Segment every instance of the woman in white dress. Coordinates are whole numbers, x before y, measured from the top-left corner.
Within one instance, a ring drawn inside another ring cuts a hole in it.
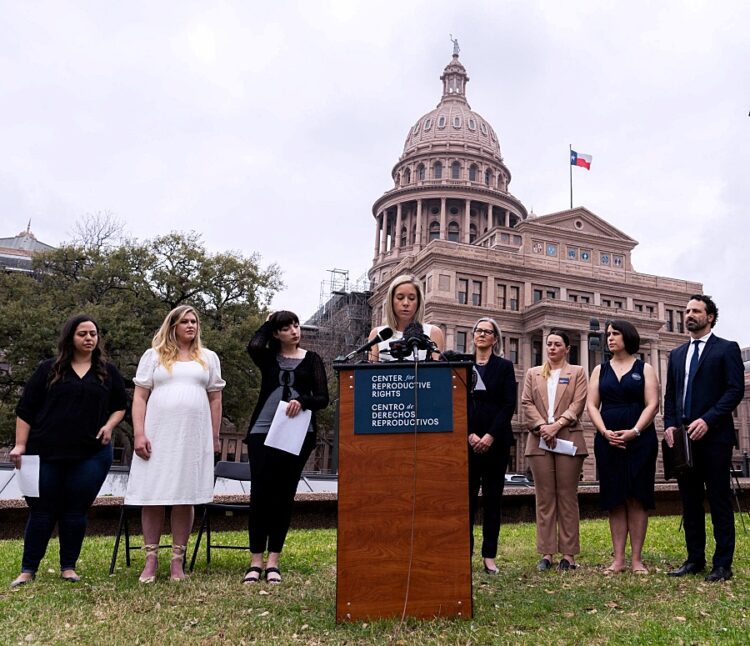
[[[219,431],[222,413],[222,390],[225,384],[221,377],[220,363],[217,354],[201,346],[198,314],[191,306],[181,305],[170,312],[153,338],[152,346],[141,358],[134,381],[136,385],[132,409],[135,449],[124,503],[142,506],[142,522],[144,538],[145,566],[139,578],[142,583],[155,582],[158,566],[158,552],[164,517],[164,505],[172,506],[171,525],[173,541],[170,574],[172,581],[185,579],[183,564],[187,542],[193,523],[194,505],[209,503],[213,498],[213,453],[219,449]]]
[[[372,362],[396,360],[390,354],[389,346],[391,342],[403,338],[403,334],[409,324],[416,323],[422,326],[423,333],[429,337],[441,353],[444,348],[444,338],[440,327],[423,322],[425,307],[423,291],[420,282],[413,276],[404,274],[395,278],[390,284],[386,298],[386,318],[387,326],[380,326],[373,329],[370,333],[368,339],[373,339],[388,326],[394,334],[387,340],[380,342],[370,350],[369,358]],[[426,357],[426,350],[419,350],[419,358],[423,361]],[[434,353],[434,359],[439,356]]]

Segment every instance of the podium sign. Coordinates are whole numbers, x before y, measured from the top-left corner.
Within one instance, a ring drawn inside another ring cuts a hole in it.
[[[428,370],[426,374],[420,374],[419,367],[416,375],[413,367],[405,366],[382,370],[357,373],[354,380],[354,434],[374,434],[428,432],[453,432],[451,380],[451,373],[447,370]]]
[[[466,410],[470,364],[431,362],[417,364],[389,363],[335,366],[339,376],[339,452],[337,593],[336,610],[337,622],[407,616],[421,618],[440,616],[472,617],[472,603]]]

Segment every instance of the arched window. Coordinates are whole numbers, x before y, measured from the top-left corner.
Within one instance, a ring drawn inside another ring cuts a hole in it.
[[[407,229],[404,225],[401,230],[400,242],[400,246],[406,246],[407,242]]]
[[[451,165],[451,178],[454,179],[460,179],[460,170],[461,172],[460,164],[458,161],[454,161]]]
[[[471,224],[470,226],[469,233],[469,239],[470,243],[474,243],[476,241],[477,235],[477,228],[475,224]]]
[[[429,240],[439,239],[440,235],[440,223],[437,221],[433,221],[429,227]]]
[[[459,242],[459,225],[456,221],[451,221],[448,225],[448,229],[447,234],[448,240],[450,241]]]
[[[442,179],[442,164],[440,161],[436,161],[434,165],[433,170],[433,178],[436,179]]]
[[[469,180],[473,182],[478,180],[477,179],[477,173],[478,169],[476,165],[472,164],[469,169]]]
[[[419,164],[418,168],[417,169],[417,180],[420,181],[424,181],[425,179],[425,168],[424,164]]]
[[[410,184],[411,182],[411,169],[407,167],[404,171],[404,183],[406,184]]]
[[[485,170],[485,183],[488,187],[490,185],[492,178],[492,173],[490,169]]]

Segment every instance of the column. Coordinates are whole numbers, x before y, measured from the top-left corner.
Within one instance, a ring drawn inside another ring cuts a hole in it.
[[[506,208],[505,212],[504,225],[506,228],[510,228],[510,213]]]
[[[380,252],[381,223],[381,214],[379,213],[375,216],[376,226],[375,244],[374,253],[374,257],[378,256]]]
[[[418,251],[421,247],[422,241],[422,199],[417,199],[416,230],[416,237],[415,244]]]
[[[465,202],[464,225],[464,231],[463,242],[468,244],[470,241],[470,222],[471,218],[470,213],[470,208],[471,200],[466,198]]]
[[[546,340],[551,331],[551,328],[545,325],[542,329],[542,358],[544,364],[547,360]]]
[[[447,240],[447,225],[446,202],[446,198],[442,196],[441,200],[440,219],[440,240]]]
[[[492,203],[487,203],[487,217],[486,226],[487,230],[491,229],[495,226],[494,219],[494,211]]]
[[[588,332],[580,332],[579,358],[580,364],[583,368],[587,376],[590,374],[589,367],[588,335]]]
[[[397,205],[395,230],[394,237],[394,244],[391,245],[397,249],[400,248],[401,244],[402,215],[402,204],[399,202]]]
[[[529,331],[521,337],[519,342],[520,346],[519,350],[520,356],[520,366],[524,373],[530,368],[532,367],[531,338],[534,331]],[[506,353],[509,350],[505,347]]]
[[[387,235],[387,211],[383,211],[381,214],[380,244],[380,255],[382,256],[386,253]]]

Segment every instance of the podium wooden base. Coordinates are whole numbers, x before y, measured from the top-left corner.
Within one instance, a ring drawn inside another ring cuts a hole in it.
[[[453,411],[452,432],[424,432],[356,434],[354,430],[355,379],[371,379],[373,370],[389,370],[381,364],[350,367],[340,371],[337,592],[336,621],[348,621],[405,616],[423,618],[450,616],[468,618],[472,617],[472,596],[468,486],[468,456],[466,427],[467,369],[465,364],[455,367],[438,363],[419,366],[420,374],[427,376],[434,370],[450,370]]]

